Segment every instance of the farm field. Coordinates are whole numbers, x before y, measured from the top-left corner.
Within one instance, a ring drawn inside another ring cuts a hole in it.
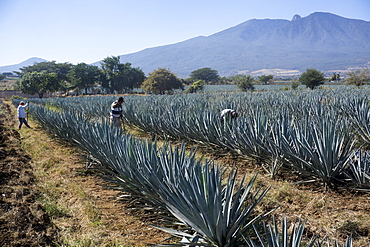
[[[120,193],[107,188],[94,173],[86,170],[85,159],[81,157],[80,151],[55,139],[42,129],[37,122],[30,120],[31,129],[16,130],[17,122],[14,116],[15,109],[6,105],[1,105],[0,139],[2,144],[0,148],[1,179],[0,190],[0,246],[124,246],[147,246],[143,243],[158,243],[169,236],[163,232],[155,229],[150,224],[158,220],[150,214],[146,215],[143,210],[132,210],[132,206],[126,203],[115,199]]]
[[[244,137],[243,142],[236,137],[247,131],[246,126],[257,123],[250,119],[264,120],[267,115],[266,126],[262,120],[258,123],[266,129],[274,125],[269,111],[258,107],[259,111],[253,111],[255,105],[259,107],[258,103],[241,95],[234,94],[231,100],[227,95],[220,94],[216,97],[205,95],[184,99],[180,96],[163,97],[145,96],[126,96],[125,108],[126,128],[136,134],[165,141],[169,140],[178,147],[183,148],[179,141],[184,140],[188,149],[198,145],[197,157],[203,153],[209,159],[214,159],[218,166],[225,168],[238,167],[238,177],[246,175],[246,181],[252,180],[254,173],[259,172],[255,185],[265,188],[271,187],[254,209],[254,215],[263,214],[277,207],[273,213],[279,220],[285,216],[291,222],[296,222],[300,219],[306,220],[304,239],[309,239],[320,232],[320,238],[326,235],[331,239],[338,239],[343,243],[347,236],[352,234],[354,246],[365,246],[369,244],[369,194],[363,191],[369,185],[365,178],[364,184],[343,182],[338,185],[336,181],[342,174],[333,179],[334,173],[322,178],[311,169],[304,171],[290,171],[281,164],[282,160],[270,158],[286,155],[286,161],[297,162],[297,155],[287,146],[282,146],[285,153],[277,149],[265,133],[259,132],[259,138],[264,137],[262,141],[271,144],[265,147],[262,143],[256,146]],[[100,97],[88,98],[53,99],[34,101],[32,111],[42,124],[36,131],[41,133],[45,128],[51,131],[61,139],[68,141],[72,137],[84,151],[68,151],[66,162],[74,172],[74,176],[94,184],[94,181],[100,181],[94,172],[86,168],[82,158],[74,160],[70,157],[89,153],[99,160],[109,174],[115,174],[105,164],[117,162],[109,157],[109,149],[90,147],[102,147],[97,137],[117,136],[117,133],[109,133],[112,129],[104,124],[107,106],[115,97]],[[320,95],[312,101],[307,101],[304,95],[300,95],[298,101],[289,106],[290,109],[301,110],[293,107],[299,102],[311,103],[312,115],[332,112],[332,102],[337,107],[340,103],[331,95]],[[220,108],[235,107],[242,115],[238,123],[230,128],[221,125],[216,118]],[[90,205],[96,205],[96,212],[104,209],[100,201],[105,198],[104,193],[114,198],[126,189],[118,187],[120,192],[104,191],[98,196],[88,196]],[[150,227],[146,214],[136,215],[137,219],[148,226],[144,232],[154,233],[156,237],[152,236],[150,240],[157,240],[165,235]],[[43,164],[43,172],[54,170],[62,162],[47,159]],[[23,142],[31,138],[35,130],[22,129],[20,133],[25,134]],[[54,225],[68,218],[64,212],[57,217],[51,217]],[[99,229],[100,221],[90,215],[85,220]],[[268,102],[274,105],[273,111],[285,107],[281,101],[273,101],[268,98]],[[287,127],[289,134],[299,136],[298,128],[292,133],[289,126],[296,126],[299,122],[293,125],[289,118]],[[147,241],[136,238],[137,243],[125,239],[123,243],[133,243],[134,247]],[[308,178],[315,179],[315,183],[292,184]],[[115,217],[119,222],[130,215],[129,213]],[[76,111],[81,103],[88,106],[81,112]],[[125,136],[121,141],[129,143],[135,141]],[[120,170],[120,179],[130,179]],[[342,145],[339,151],[350,149],[348,145]],[[122,187],[123,185],[110,177],[111,182]],[[127,224],[120,222],[121,230],[127,229]],[[82,122],[86,124],[74,129],[73,125]],[[93,187],[88,195],[98,190],[99,185]],[[336,123],[342,121],[335,115],[331,115]],[[116,214],[124,211],[126,207],[118,207]],[[191,114],[198,108],[204,114]],[[60,176],[71,173],[67,171],[59,171]],[[139,140],[134,148],[143,148]],[[301,167],[307,169],[308,163],[300,163]],[[117,203],[117,205],[110,204],[109,208],[124,205]],[[152,203],[158,202],[158,198],[152,197]],[[24,147],[31,150],[32,142]],[[77,241],[85,241],[83,246],[88,246],[85,238]],[[126,150],[132,146],[123,146],[121,150]],[[138,192],[127,187],[132,194]],[[201,128],[203,125],[208,128],[206,132]],[[279,145],[286,145],[287,143],[274,142]],[[138,101],[143,107],[138,110]],[[53,142],[53,146],[64,142]],[[70,226],[64,228],[66,234]],[[170,149],[165,149],[169,152],[177,152]],[[82,140],[78,131],[82,131]],[[320,102],[317,107],[313,102]],[[276,118],[282,123],[284,119]],[[301,148],[297,143],[295,149]],[[329,98],[331,103],[325,104]],[[338,127],[331,125],[329,129]],[[154,217],[156,223],[161,222]],[[64,241],[68,241],[68,237],[64,237]],[[122,239],[114,243],[122,243]],[[346,153],[341,154],[345,159]],[[276,134],[281,132],[267,132]],[[93,132],[87,131],[96,128]],[[163,199],[163,194],[158,197]],[[87,123],[82,119],[88,119]],[[73,230],[77,232],[83,229]],[[209,104],[204,102],[214,102]]]
[[[7,78],[5,79],[0,81],[0,90],[13,90],[15,86],[16,82],[18,78]]]

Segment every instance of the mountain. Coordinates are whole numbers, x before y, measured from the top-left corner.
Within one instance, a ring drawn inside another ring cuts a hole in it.
[[[271,19],[252,19],[230,28],[206,37],[200,36],[178,43],[146,49],[138,52],[119,56],[122,62],[130,62],[135,67],[140,67],[146,74],[158,68],[167,68],[182,78],[188,77],[192,71],[200,68],[209,67],[218,71],[220,75],[225,76],[241,73],[250,73],[260,70],[290,70],[302,72],[309,68],[314,68],[322,71],[337,70],[344,70],[350,67],[363,67],[370,66],[370,22],[342,17],[329,13],[317,12],[303,18],[296,14],[291,20]]]
[[[294,74],[300,74],[308,68],[314,68],[324,72],[333,71],[337,72],[344,71],[350,68],[361,68],[370,67],[370,22],[354,19],[350,19],[329,13],[316,12],[306,17],[294,16],[291,20],[275,19],[252,19],[235,26],[206,37],[201,36],[173,44],[150,48],[134,53],[119,56],[122,63],[130,62],[133,67],[139,67],[147,74],[158,68],[167,68],[182,78],[187,78],[192,71],[206,67],[217,70],[222,77],[241,73],[254,75],[259,74],[282,74],[282,72]],[[13,71],[25,66],[33,65],[35,62],[46,61],[39,58],[31,58],[17,65],[0,67],[0,73]],[[99,61],[93,65],[101,65]]]
[[[18,64],[5,66],[1,66],[0,69],[0,73],[8,72],[19,71],[20,68],[30,66],[36,64],[34,63],[47,62],[47,60],[41,58],[33,57],[32,57]]]

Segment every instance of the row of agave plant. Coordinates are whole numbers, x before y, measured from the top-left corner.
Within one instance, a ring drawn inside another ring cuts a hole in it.
[[[102,117],[100,121],[87,118],[84,112],[72,109],[56,110],[38,105],[32,105],[32,112],[36,119],[45,127],[66,141],[71,141],[89,153],[99,165],[97,167],[103,171],[104,178],[113,184],[115,188],[126,192],[150,206],[170,213],[185,226],[179,229],[160,228],[176,236],[182,237],[182,242],[170,246],[292,246],[329,246],[329,243],[315,237],[310,240],[303,240],[304,228],[304,222],[298,222],[290,226],[286,218],[282,219],[281,231],[274,218],[273,223],[266,223],[265,219],[272,211],[257,215],[254,210],[268,192],[268,188],[253,188],[257,176],[252,177],[248,183],[236,179],[238,173],[234,170],[227,172],[212,161],[195,159],[195,150],[186,153],[184,144],[177,148],[173,148],[168,142],[160,148],[156,142],[139,140],[113,127]],[[348,238],[344,246],[352,246],[352,239]],[[334,242],[334,246],[339,246],[338,242]]]
[[[320,181],[326,186],[348,186],[366,190],[370,189],[370,166],[367,153],[362,151],[364,144],[369,143],[369,129],[370,119],[369,108],[367,99],[349,98],[342,95],[333,97],[330,102],[323,102],[323,97],[308,94],[296,96],[295,102],[287,98],[293,95],[282,94],[285,98],[276,99],[276,95],[259,95],[264,97],[258,101],[254,100],[246,101],[250,95],[240,97],[229,101],[224,107],[221,102],[217,105],[208,106],[209,99],[200,97],[195,98],[190,103],[188,99],[163,98],[137,102],[133,101],[128,103],[127,110],[124,115],[128,123],[140,128],[145,131],[166,137],[192,141],[236,151],[243,155],[253,157],[261,162],[273,177],[281,171],[291,170],[299,172],[303,178]],[[224,108],[233,108],[242,113],[241,117],[230,126],[219,120],[219,111]],[[141,104],[139,110],[133,110],[137,104]]]
[[[320,181],[326,186],[343,186],[370,191],[370,165],[369,154],[366,150],[366,146],[370,143],[370,113],[369,102],[367,98],[368,90],[323,90],[311,92],[302,91],[296,92],[271,92],[247,94],[243,93],[223,94],[206,94],[162,96],[129,96],[125,97],[124,117],[128,125],[134,126],[146,132],[168,139],[185,140],[234,151],[242,155],[252,157],[259,161],[268,172],[273,176],[286,171],[299,173],[304,181]],[[90,118],[107,116],[113,97],[93,97],[93,98],[54,99],[53,105],[66,109],[74,108]],[[219,120],[219,111],[225,108],[236,109],[241,116],[230,126]]]

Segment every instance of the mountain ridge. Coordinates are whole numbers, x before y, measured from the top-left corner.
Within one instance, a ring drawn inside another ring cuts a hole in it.
[[[295,14],[291,20],[277,19],[251,19],[234,26],[207,36],[197,36],[181,42],[149,48],[133,53],[120,55],[120,61],[124,63],[129,62],[134,67],[139,67],[147,74],[158,68],[167,68],[180,77],[187,78],[193,70],[208,67],[217,70],[222,77],[240,73],[251,74],[261,71],[295,71],[299,73],[304,71],[308,68],[315,68],[322,71],[341,70],[345,71],[349,68],[359,68],[370,67],[370,22],[362,20],[345,18],[337,15],[325,12],[316,12],[304,17]],[[96,61],[93,65],[100,65],[100,61]]]
[[[17,64],[11,65],[1,66],[0,69],[0,73],[8,72],[19,71],[20,68],[30,66],[36,64],[34,63],[47,62],[47,60],[40,58],[36,57],[32,57],[28,59]]]
[[[336,70],[345,70],[351,67],[365,67],[370,65],[370,23],[362,20],[344,18],[330,13],[316,12],[306,17],[294,16],[291,21],[280,19],[252,19],[206,37],[198,37],[174,44],[151,48],[134,53],[120,56],[122,62],[129,62],[145,71],[151,71],[160,67],[168,68],[177,75],[188,76],[194,70],[205,67],[216,69],[222,75],[230,75],[240,73],[252,73],[259,70],[270,69],[298,70],[302,72],[308,68],[316,68],[323,71]]]

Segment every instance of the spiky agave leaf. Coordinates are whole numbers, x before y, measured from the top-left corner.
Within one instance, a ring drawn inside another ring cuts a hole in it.
[[[308,126],[302,130],[300,128],[296,127],[290,138],[290,144],[285,143],[284,154],[291,163],[294,168],[309,176],[311,176],[321,181],[326,185],[329,185],[335,181],[340,179],[340,175],[342,175],[345,168],[348,164],[353,156],[353,154],[356,150],[354,147],[355,140],[350,135],[343,122],[339,121],[334,121],[328,117],[323,117],[318,125],[314,125]]]
[[[281,223],[281,231],[280,231],[275,217],[273,217],[273,222],[268,225],[265,221],[262,226],[263,230],[263,233],[261,233],[258,227],[254,226],[254,230],[258,240],[259,245],[254,241],[250,237],[247,241],[249,247],[259,246],[268,247],[299,247],[303,244],[302,240],[304,229],[305,222],[301,222],[301,220],[291,226],[290,226],[286,217],[283,217]],[[316,242],[316,237],[315,237],[307,243],[305,247],[313,247]]]
[[[349,167],[344,171],[347,176],[358,190],[362,190],[369,191],[370,189],[370,152],[359,149],[354,155],[354,159],[350,160]]]
[[[358,133],[361,138],[365,143],[370,144],[370,109],[368,99],[363,98],[357,99],[359,98],[355,98],[351,100],[345,105],[343,107],[348,116],[352,121],[353,125],[355,126],[354,130],[357,134]]]
[[[228,177],[226,185],[222,187],[222,180],[219,169],[213,166],[205,165],[207,166],[199,167],[190,170],[192,175],[183,174],[183,176],[178,178],[178,183],[161,187],[161,196],[166,205],[173,215],[196,232],[200,239],[216,246],[235,246],[242,240],[242,236],[252,229],[252,224],[259,221],[266,216],[265,214],[256,216],[252,215],[255,208],[265,195],[269,189],[259,190],[254,193],[250,192],[256,179],[256,175],[252,178],[247,186],[242,185],[244,179],[238,187],[236,179],[237,172],[231,171]]]
[[[321,240],[317,240],[316,245],[318,247],[341,247],[341,246],[337,240],[332,241],[326,237],[325,237]],[[352,247],[353,243],[352,238],[352,236],[348,236],[345,242],[342,246],[343,247]],[[330,243],[333,242],[333,244]]]

